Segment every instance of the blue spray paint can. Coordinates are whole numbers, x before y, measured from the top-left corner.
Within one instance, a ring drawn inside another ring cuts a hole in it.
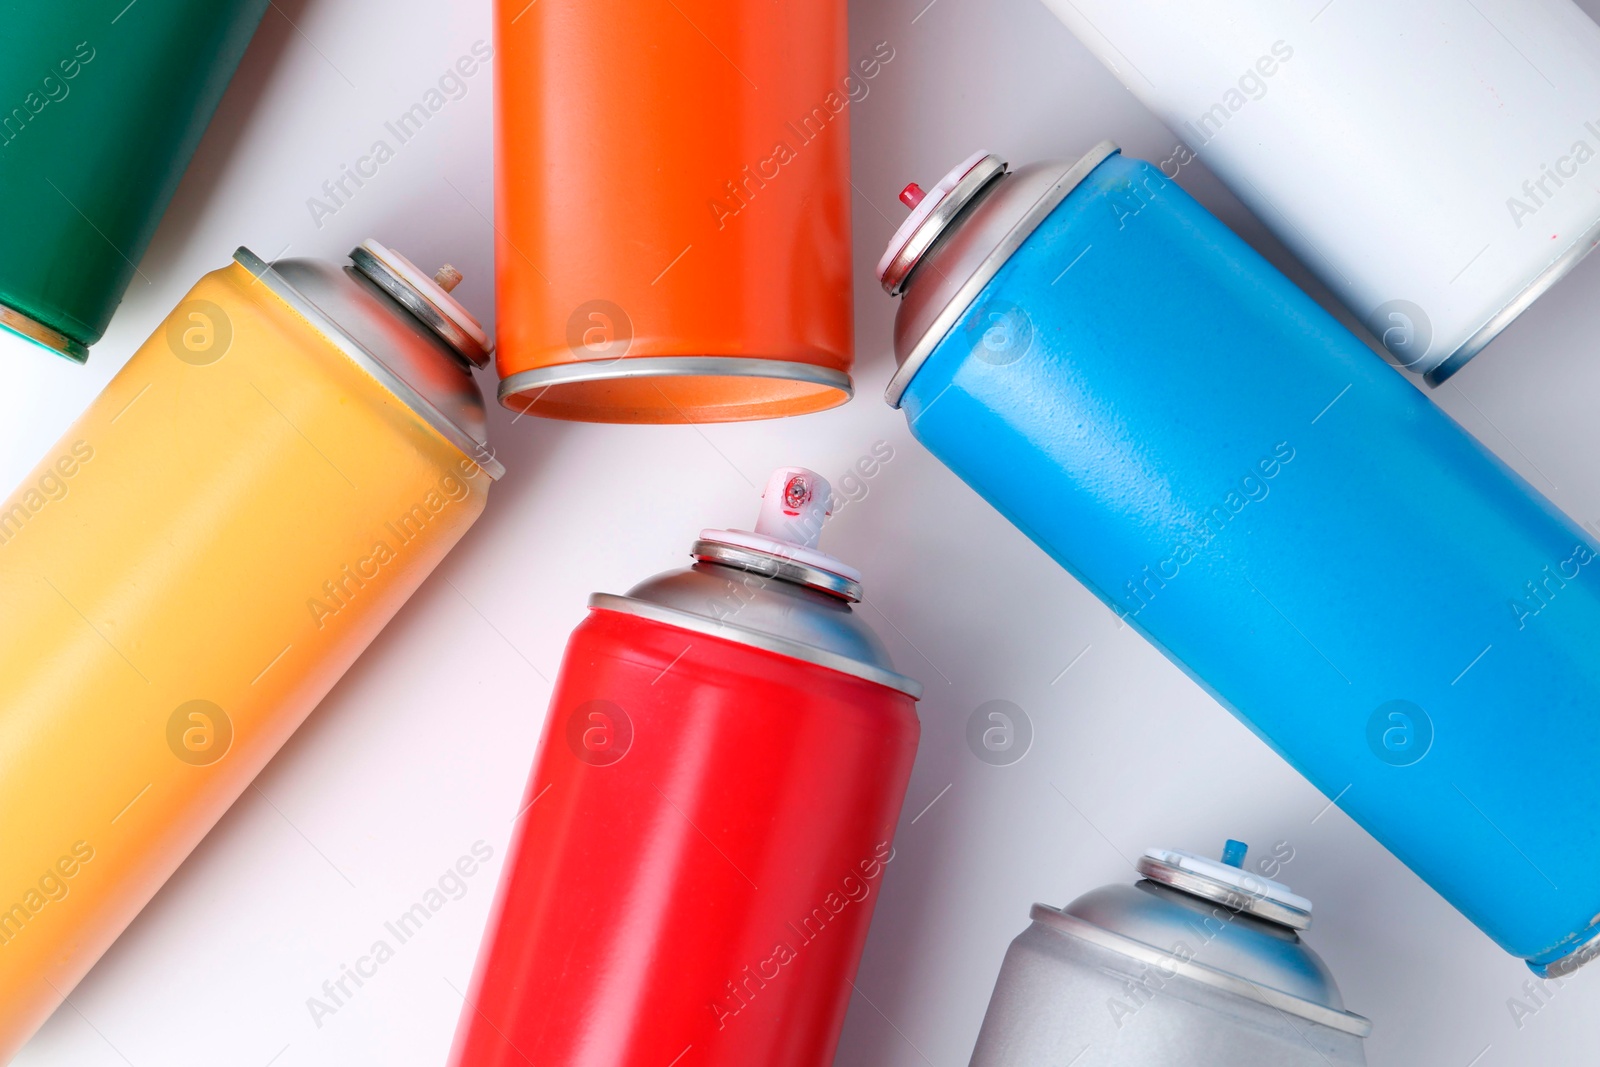
[[[894,334],[900,367],[887,393],[921,442],[1494,940],[1543,975],[1567,974],[1600,951],[1600,550],[1588,536],[1156,168],[1102,144],[1077,163],[1008,168],[992,155],[973,156],[928,194],[911,185],[901,197],[914,210],[879,265],[885,289],[902,297]]]

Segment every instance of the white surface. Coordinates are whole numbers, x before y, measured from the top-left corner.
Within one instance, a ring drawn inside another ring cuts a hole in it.
[[[896,53],[853,109],[859,398],[840,410],[791,420],[700,429],[566,425],[492,411],[492,438],[509,471],[477,525],[237,805],[16,1061],[26,1067],[443,1065],[563,644],[592,590],[619,592],[654,572],[681,565],[699,529],[747,522],[770,469],[799,462],[829,475],[845,500],[823,543],[865,573],[867,607],[902,669],[926,682],[923,743],[838,1060],[841,1067],[960,1067],[967,1062],[1002,955],[1035,900],[1061,905],[1094,886],[1132,878],[1131,863],[1150,845],[1214,854],[1230,835],[1253,844],[1249,865],[1287,841],[1294,859],[1273,874],[1316,902],[1309,940],[1335,972],[1349,1008],[1374,1020],[1368,1060],[1378,1067],[1591,1063],[1600,1015],[1600,977],[1582,971],[1518,1027],[1507,1004],[1531,977],[1439,899],[911,440],[901,415],[885,406],[892,308],[870,270],[905,210],[894,198],[908,180],[931,181],[982,145],[1014,161],[1075,157],[1103,136],[1150,160],[1169,156],[1172,137],[1034,0],[866,0],[853,7],[852,58],[887,40]],[[14,485],[194,281],[246,243],[261,255],[341,255],[371,234],[427,268],[449,259],[467,278],[455,295],[491,326],[491,83],[485,71],[319,230],[305,203],[490,31],[487,1],[277,0],[228,95],[109,335],[78,368],[13,339],[0,339],[0,483]],[[1600,259],[1590,259],[1436,396],[1443,406],[1581,521],[1600,516],[1596,476]],[[496,857],[338,1013],[314,1025],[305,1002],[481,838]],[[1031,751],[1011,767],[981,763],[964,743],[968,716],[992,698],[1020,704],[1035,727]],[[1197,163],[1179,181],[1281,264],[1288,258]],[[894,455],[871,479],[843,476],[882,439]]]

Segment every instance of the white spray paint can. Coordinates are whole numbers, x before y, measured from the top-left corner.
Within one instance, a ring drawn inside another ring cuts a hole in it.
[[[1459,368],[1600,241],[1600,28],[1569,0],[1188,0],[1043,0],[1181,141],[1162,167],[1170,177],[1195,156],[1203,160],[1358,317],[1403,366],[1437,385]]]

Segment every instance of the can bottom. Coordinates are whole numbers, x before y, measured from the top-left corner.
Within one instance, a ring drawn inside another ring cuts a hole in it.
[[[850,378],[844,372],[812,364],[745,357],[682,356],[626,358],[602,362],[573,362],[515,373],[501,380],[497,397],[509,409],[553,419],[611,423],[660,424],[747,421],[811,413],[844,404],[854,394]]]
[[[1485,347],[1540,296],[1568,273],[1600,243],[1600,221],[1597,221],[1581,238],[1570,246],[1509,302],[1494,315],[1455,351],[1422,376],[1429,386],[1441,385]]]
[[[1591,927],[1590,935],[1570,952],[1556,959],[1541,963],[1531,960],[1525,961],[1532,972],[1541,978],[1559,978],[1569,976],[1590,962],[1600,956],[1600,931]]]
[[[0,303],[0,326],[24,338],[78,363],[86,362],[88,355],[88,347],[14,308]]]

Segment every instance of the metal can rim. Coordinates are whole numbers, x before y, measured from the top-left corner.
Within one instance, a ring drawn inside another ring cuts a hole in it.
[[[414,413],[496,481],[506,474],[505,468],[493,455],[486,443],[478,441],[401,378],[277,272],[271,265],[241,245],[233,258],[255,277],[261,280],[272,293],[319,330],[330,343],[374,378]]]
[[[735,642],[823,667],[898,691],[917,701],[922,697],[923,686],[915,680],[877,666],[856,660],[836,652],[631,597],[596,592],[589,599],[588,608],[628,614],[705,635]]]
[[[88,355],[88,347],[60,331],[13,307],[0,302],[0,326],[55,353],[80,364],[86,362]]]
[[[1139,859],[1136,868],[1141,876],[1199,898],[1222,904],[1229,908],[1296,931],[1306,930],[1311,924],[1311,912],[1264,894],[1241,890],[1166,862],[1147,853]]]
[[[593,382],[662,377],[726,377],[791,381],[833,390],[824,405],[813,410],[826,410],[854,399],[854,385],[848,372],[807,362],[759,357],[697,355],[693,356],[645,356],[557,363],[520,370],[500,379],[496,399],[509,410],[527,410],[516,403],[516,398],[558,387]],[[614,422],[603,410],[597,410],[583,421]]]
[[[1196,981],[1267,1005],[1275,1009],[1363,1039],[1371,1034],[1372,1022],[1361,1015],[1320,1004],[1209,966],[1181,958],[1159,948],[1104,928],[1086,920],[1044,904],[1034,904],[1030,916],[1035,923],[1151,965],[1162,967]]]
[[[1600,246],[1600,219],[1552,261],[1547,267],[1494,314],[1452,353],[1423,373],[1423,379],[1431,388],[1440,386],[1491,342],[1542,295],[1577,266],[1595,247]]]
[[[488,366],[492,353],[429,296],[399,272],[400,268],[375,254],[368,245],[376,243],[369,240],[351,250],[349,257],[354,267],[420,321],[474,367],[480,369]]]
[[[885,391],[885,400],[892,408],[899,408],[904,394],[916,374],[986,285],[1048,215],[1106,158],[1121,151],[1115,143],[1108,140],[1099,143],[1077,161],[1063,170],[1061,174],[977,267],[941,310],[896,371]],[[995,180],[990,189],[997,189],[1012,176],[1006,175]]]
[[[1600,930],[1595,930],[1574,947],[1563,955],[1543,963],[1527,960],[1527,966],[1538,977],[1547,979],[1568,977],[1590,962],[1600,956]]]
[[[850,603],[861,602],[864,594],[861,582],[837,573],[793,559],[701,537],[693,543],[690,554],[696,561],[717,563],[783,580],[828,594]]]

